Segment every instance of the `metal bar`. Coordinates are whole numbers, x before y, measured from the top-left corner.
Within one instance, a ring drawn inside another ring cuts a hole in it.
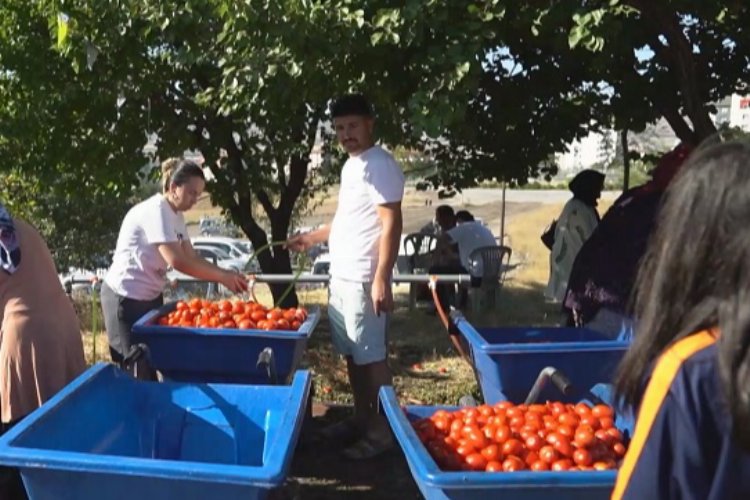
[[[261,283],[288,283],[296,281],[298,283],[326,283],[330,281],[330,275],[316,274],[303,274],[297,277],[292,274],[256,274],[254,277],[255,281]],[[401,274],[397,274],[392,277],[393,283],[429,283],[431,275],[425,274],[415,275]],[[444,275],[437,275],[438,282],[445,283],[460,283],[458,284],[470,283],[471,279],[470,275],[466,274],[458,274]]]

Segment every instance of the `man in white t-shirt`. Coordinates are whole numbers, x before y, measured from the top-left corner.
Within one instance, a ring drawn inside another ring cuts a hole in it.
[[[339,353],[345,356],[355,404],[355,417],[335,424],[321,432],[324,438],[355,442],[343,452],[349,459],[368,459],[390,449],[393,445],[387,422],[377,413],[379,387],[393,383],[387,361],[387,347],[386,332],[389,314],[394,306],[391,285],[392,271],[398,252],[402,227],[401,202],[404,190],[404,176],[393,156],[375,143],[373,136],[374,120],[370,106],[364,96],[356,94],[341,97],[330,108],[338,140],[350,156],[343,167],[337,209],[332,223],[317,230],[290,238],[287,246],[294,251],[303,251],[318,243],[328,240],[330,252],[330,284],[328,313],[331,325],[333,343]]]
[[[459,260],[462,266],[474,274],[480,274],[476,270],[472,270],[469,261],[469,257],[473,251],[480,247],[493,246],[497,246],[497,242],[494,236],[490,230],[482,224],[476,221],[471,213],[465,210],[456,211],[456,226],[446,232],[450,239],[458,246]]]
[[[438,241],[435,254],[441,256],[441,261],[429,269],[430,274],[470,274],[481,277],[481,269],[472,268],[469,257],[473,251],[480,247],[497,245],[495,238],[489,229],[475,220],[472,214],[465,210],[455,212],[455,226],[445,231]],[[463,288],[457,301],[455,297],[455,286],[451,284],[439,284],[437,288],[438,295],[442,308],[446,309],[452,305],[462,308],[466,306],[467,296]]]

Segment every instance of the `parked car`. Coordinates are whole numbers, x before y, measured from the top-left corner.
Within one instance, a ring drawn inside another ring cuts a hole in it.
[[[248,256],[233,257],[222,249],[218,247],[200,244],[194,244],[193,247],[196,253],[211,262],[224,269],[233,270],[239,272],[245,272],[248,262]]]
[[[329,273],[330,263],[330,255],[327,253],[319,255],[314,261],[311,270],[311,274],[324,275]]]
[[[100,283],[107,271],[105,268],[100,268],[93,271],[88,269],[76,268],[70,267],[67,273],[62,273],[58,275],[62,286],[68,294],[75,292],[87,293],[91,291],[92,287],[98,287]]]
[[[191,243],[194,247],[198,245],[205,247],[214,247],[220,249],[232,258],[247,258],[251,256],[252,252],[252,246],[249,242],[232,238],[215,236],[217,237],[197,237],[191,238]]]

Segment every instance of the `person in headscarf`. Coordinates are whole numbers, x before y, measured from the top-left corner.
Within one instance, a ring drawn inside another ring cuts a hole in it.
[[[568,185],[574,196],[566,204],[556,224],[554,242],[551,250],[550,261],[550,276],[544,296],[550,301],[559,303],[563,300],[568,285],[568,281],[573,263],[579,250],[595,229],[599,221],[599,215],[596,209],[597,203],[603,189],[605,176],[601,173],[594,170],[586,169],[576,175]]]
[[[0,305],[2,313],[2,323],[0,329],[0,433],[4,433],[20,420],[37,408],[84,371],[86,367],[79,322],[72,304],[61,286],[52,256],[45,242],[36,229],[24,221],[11,216],[6,208],[0,203]],[[13,469],[2,469],[0,473],[0,499],[26,499],[17,471]]]
[[[645,251],[650,235],[654,228],[656,217],[665,190],[693,150],[688,144],[680,144],[661,158],[651,173],[652,179],[645,184],[626,191],[615,202],[578,253],[572,269],[563,308],[568,317],[568,325],[583,325],[613,335],[627,335],[632,328],[628,304],[640,261]]]

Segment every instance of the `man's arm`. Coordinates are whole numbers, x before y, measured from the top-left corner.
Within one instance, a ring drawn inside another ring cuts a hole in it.
[[[400,244],[400,237],[403,225],[401,207],[401,201],[377,205],[377,213],[382,225],[382,230],[379,245],[379,257],[372,288],[372,296],[373,304],[376,314],[383,312],[390,312],[393,308],[393,301],[392,290],[390,281],[394,265],[396,261]]]
[[[298,252],[304,251],[317,244],[325,242],[329,239],[330,231],[330,225],[326,224],[316,230],[306,233],[294,236],[288,239],[286,243],[287,248],[293,251]]]

